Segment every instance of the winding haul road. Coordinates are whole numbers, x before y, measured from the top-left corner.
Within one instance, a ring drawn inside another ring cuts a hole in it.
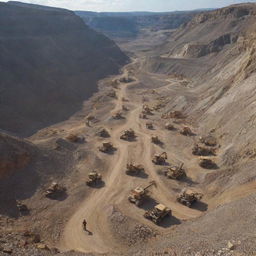
[[[125,215],[130,217],[161,232],[168,232],[168,228],[155,225],[143,217],[143,210],[135,206],[127,207],[127,197],[130,190],[143,182],[147,183],[152,180],[156,181],[157,186],[152,189],[152,196],[157,202],[161,202],[172,209],[172,213],[177,219],[184,220],[194,218],[199,216],[203,213],[197,210],[188,208],[177,203],[174,196],[166,186],[157,173],[156,168],[151,161],[152,157],[154,153],[160,153],[164,150],[151,143],[151,134],[158,135],[163,138],[164,131],[159,130],[151,131],[146,129],[139,116],[142,109],[142,105],[136,102],[130,97],[128,97],[127,90],[130,86],[136,85],[138,81],[120,84],[120,88],[116,90],[118,97],[115,101],[115,106],[113,112],[120,110],[123,104],[122,98],[129,98],[129,105],[133,106],[131,110],[127,114],[125,122],[113,129],[111,136],[111,141],[117,149],[114,155],[109,155],[107,158],[109,162],[109,176],[104,178],[106,186],[100,189],[95,189],[84,201],[68,222],[66,226],[62,237],[61,246],[62,250],[75,250],[83,252],[106,253],[113,251],[117,252],[120,246],[114,238],[109,225],[108,212],[111,211],[113,205],[117,205],[119,210]],[[130,161],[144,165],[148,178],[144,181],[139,178],[127,176],[124,171],[127,163]],[[124,129],[134,129],[137,136],[137,140],[133,142],[128,142],[120,140],[120,135]],[[85,217],[88,223],[88,229],[93,233],[89,234],[83,230],[82,222]],[[123,69],[123,74],[128,74],[127,67],[134,64],[133,62]],[[176,153],[167,151],[168,155]]]

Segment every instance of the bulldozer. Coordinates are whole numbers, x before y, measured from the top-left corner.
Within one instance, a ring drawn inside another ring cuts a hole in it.
[[[128,200],[132,203],[133,203],[137,206],[141,206],[145,200],[146,200],[149,195],[149,191],[148,190],[151,186],[156,185],[155,181],[152,181],[148,186],[144,187],[144,188],[140,186],[132,190],[131,191],[128,197]]]
[[[66,138],[66,140],[67,140],[73,143],[81,143],[85,142],[85,140],[84,136],[73,134],[69,134]]]
[[[152,160],[153,163],[157,165],[164,165],[167,159],[167,154],[168,153],[164,152],[160,154],[155,154]]]
[[[186,177],[186,173],[183,167],[184,166],[183,162],[180,166],[173,166],[165,170],[164,171],[165,176],[170,179],[173,179],[178,180],[184,178],[182,177]]]
[[[128,75],[129,76],[124,76],[119,79],[120,82],[123,83],[130,83],[136,80],[132,77]]]
[[[128,106],[122,105],[122,110],[125,111],[129,111],[129,108],[127,107]]]
[[[117,120],[124,119],[123,114],[122,116],[122,112],[118,112],[112,115],[113,120],[114,119]]]
[[[180,134],[187,136],[189,136],[193,135],[193,133],[190,128],[191,127],[185,126],[184,126],[180,132]]]
[[[193,147],[192,152],[194,155],[203,156],[215,155],[216,154],[215,149],[212,148],[202,147],[197,144]]]
[[[103,128],[98,132],[98,136],[105,138],[106,138],[110,137],[110,135],[108,131],[104,128]]]
[[[102,175],[99,173],[95,171],[91,172],[90,172],[88,176],[88,181],[87,179],[86,183],[88,186],[93,186],[97,185],[97,184],[102,182]]]
[[[147,119],[147,115],[143,113],[142,113],[138,116],[142,119]]]
[[[27,205],[24,204],[20,201],[16,200],[16,205],[19,211],[20,215],[27,215],[29,213],[29,209],[28,209]]]
[[[130,130],[125,130],[121,136],[120,135],[120,139],[128,141],[134,140],[136,136],[134,130],[132,129],[128,129]]]
[[[154,129],[154,127],[152,123],[151,122],[147,122],[146,124],[146,128],[152,130]]]
[[[86,117],[86,124],[89,128],[91,126],[91,122],[95,120],[96,118],[94,117],[96,116],[90,115]]]
[[[217,167],[216,163],[211,159],[203,157],[200,157],[199,164],[202,168],[209,169],[216,169]]]
[[[131,164],[127,164],[126,170],[126,174],[128,175],[135,176],[145,172],[145,170],[143,166],[141,165],[135,164],[129,163]]]
[[[144,213],[144,217],[152,221],[156,224],[158,225],[163,219],[169,215],[170,217],[171,215],[171,210],[164,205],[163,204],[159,204],[154,207],[154,208],[149,210]]]
[[[207,135],[209,136],[201,137],[199,138],[200,142],[206,145],[207,146],[213,147],[217,146],[217,140],[214,136],[210,135]]]
[[[114,151],[115,149],[112,143],[108,142],[104,142],[100,148],[99,146],[99,151],[103,152],[104,153],[110,153]]]
[[[165,129],[170,130],[174,130],[174,126],[170,123],[166,123],[165,125]]]
[[[45,194],[44,192],[45,197],[52,198],[58,197],[60,195],[64,193],[66,193],[66,188],[62,186],[61,186],[57,183],[56,182],[52,182],[52,183],[45,192]]]
[[[177,201],[180,203],[187,206],[187,207],[191,207],[194,203],[202,199],[203,195],[202,194],[195,191],[191,189],[185,189],[187,188],[183,189],[179,195],[178,194]]]
[[[142,114],[149,115],[153,115],[152,110],[149,106],[145,104],[144,106],[143,104],[143,109]]]
[[[171,111],[171,112],[163,114],[161,117],[163,119],[167,119],[171,118],[176,119],[183,119],[184,117],[183,113],[180,111]]]
[[[151,142],[155,144],[162,144],[161,141],[158,136],[152,136],[151,138]]]

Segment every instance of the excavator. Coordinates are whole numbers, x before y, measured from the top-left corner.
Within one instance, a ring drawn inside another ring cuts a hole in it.
[[[146,199],[148,198],[149,194],[148,188],[149,189],[152,185],[156,186],[156,182],[155,181],[151,181],[149,185],[145,187],[144,188],[140,186],[132,190],[131,191],[128,197],[128,200],[132,203],[133,203],[137,206],[141,206]]]

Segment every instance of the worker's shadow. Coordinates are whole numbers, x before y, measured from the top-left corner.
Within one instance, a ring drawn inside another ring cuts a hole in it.
[[[86,231],[89,236],[92,236],[93,234],[91,231],[87,230]]]

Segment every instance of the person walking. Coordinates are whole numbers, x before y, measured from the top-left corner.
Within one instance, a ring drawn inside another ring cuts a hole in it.
[[[86,232],[87,230],[87,223],[85,219],[83,221],[83,228]]]

